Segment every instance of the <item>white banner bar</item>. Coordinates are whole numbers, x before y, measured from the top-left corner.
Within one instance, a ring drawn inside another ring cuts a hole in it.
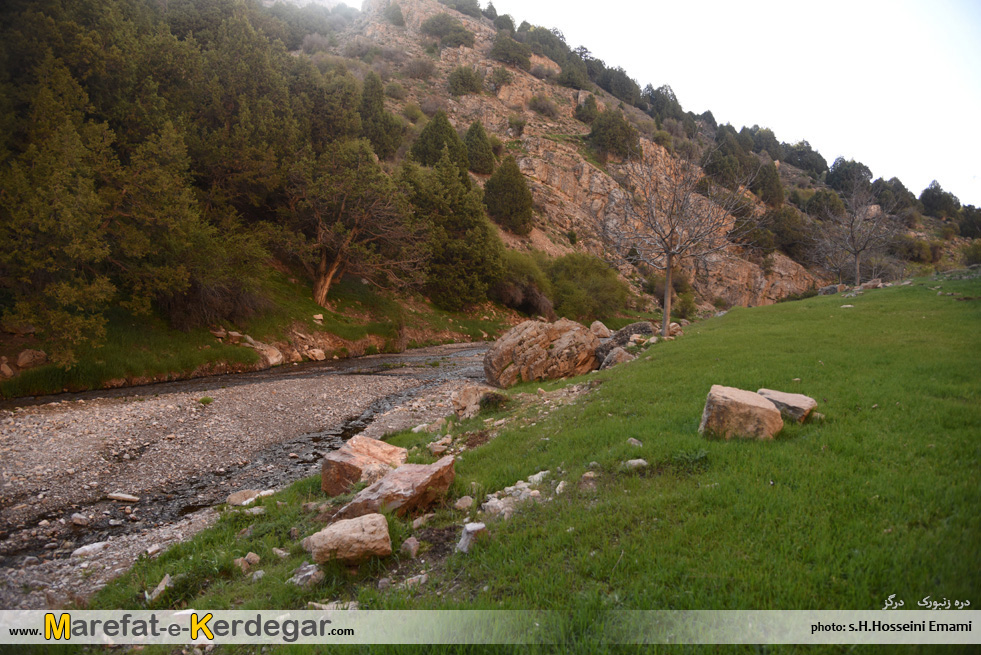
[[[598,643],[627,644],[981,644],[981,612],[973,610],[935,611],[616,611],[590,613],[554,611],[222,611],[218,610],[150,611],[0,611],[0,644],[395,644],[525,644]]]

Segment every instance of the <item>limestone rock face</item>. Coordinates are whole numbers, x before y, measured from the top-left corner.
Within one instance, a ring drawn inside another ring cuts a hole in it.
[[[613,333],[609,340],[597,348],[596,354],[599,361],[604,362],[609,354],[617,348],[622,348],[631,342],[631,338],[635,335],[655,335],[657,331],[657,326],[650,322],[642,321],[628,325],[621,329]]]
[[[596,336],[601,339],[610,338],[612,334],[611,330],[600,321],[596,320],[590,326],[590,331]]]
[[[702,296],[709,298],[722,297],[733,305],[750,306],[769,305],[789,295],[802,292],[821,285],[821,281],[799,264],[778,251],[771,254],[772,264],[767,272],[758,265],[747,260],[719,255],[710,256],[706,265],[707,276],[693,278],[693,284]]]
[[[335,559],[348,564],[358,564],[372,557],[385,557],[392,554],[392,549],[387,520],[382,514],[373,513],[349,519],[337,521],[324,529],[304,539],[302,543],[304,549],[311,553],[315,562],[322,563]]]
[[[321,487],[324,492],[333,496],[347,492],[356,482],[365,481],[370,484],[380,479],[396,467],[404,464],[407,458],[407,450],[384,442],[360,435],[356,435],[347,441],[341,448],[326,455],[322,463],[321,480]]]
[[[335,517],[339,519],[349,518],[382,511],[393,511],[401,516],[418,509],[424,509],[445,495],[455,476],[453,456],[447,456],[430,465],[405,464],[387,474],[386,476],[359,492],[353,500],[339,510]]]
[[[749,391],[718,385],[713,385],[708,395],[699,428],[700,433],[709,436],[718,436],[727,440],[733,437],[745,437],[761,439],[771,439],[784,427],[780,412],[773,403],[760,395]]]
[[[759,389],[757,393],[763,397],[771,401],[778,409],[783,417],[796,422],[802,423],[818,404],[814,399],[802,394],[790,393],[766,389]]]
[[[620,347],[617,347],[608,354],[601,365],[599,369],[604,370],[622,363],[633,361],[636,357]]]
[[[584,374],[598,367],[596,352],[599,342],[598,338],[584,326],[567,319],[561,319],[553,323],[538,321],[527,321],[506,332],[484,356],[484,372],[489,383],[506,388],[520,381],[553,379]]]

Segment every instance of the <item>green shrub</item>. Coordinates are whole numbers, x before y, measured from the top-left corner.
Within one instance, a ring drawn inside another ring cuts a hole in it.
[[[491,174],[494,168],[495,160],[493,151],[490,142],[481,122],[479,120],[472,123],[464,139],[471,171],[480,174]]]
[[[550,70],[544,66],[540,65],[536,65],[529,71],[533,76],[540,80],[545,80],[549,78],[552,74]]]
[[[505,31],[511,34],[513,34],[516,30],[514,22],[511,16],[507,14],[497,16],[494,20],[494,27],[500,31]]]
[[[597,102],[594,96],[590,94],[583,103],[576,107],[574,115],[577,120],[587,124],[591,124],[599,114]]]
[[[527,122],[524,117],[516,115],[511,115],[508,120],[509,128],[513,132],[516,137],[522,136],[524,128],[526,127]]]
[[[910,262],[925,264],[936,263],[939,259],[942,252],[942,244],[937,243],[933,244],[907,235],[899,235],[890,245],[889,251],[897,257]],[[931,245],[938,246],[932,249]]]
[[[556,118],[558,115],[558,111],[556,105],[551,100],[536,95],[531,98],[528,104],[529,108],[544,116],[551,118]]]
[[[489,79],[492,89],[496,91],[505,86],[513,81],[513,75],[505,67],[501,66],[493,70]]]
[[[479,5],[478,0],[440,0],[441,4],[448,6],[463,14],[476,18],[480,18],[482,15]]]
[[[539,315],[551,320],[556,319],[551,300],[548,298],[549,288],[548,279],[534,258],[530,255],[512,250],[505,250],[503,258],[503,273],[501,278],[491,291],[491,297],[505,305],[529,315]]]
[[[696,305],[693,292],[689,291],[679,295],[677,303],[673,305],[672,309],[673,317],[681,319],[694,319],[697,314],[697,305]]]
[[[571,245],[575,245],[577,242],[577,233],[573,230],[569,230],[566,235]]]
[[[639,139],[636,130],[632,127],[619,110],[608,110],[599,114],[593,122],[591,131],[588,137],[590,143],[603,157],[612,154],[624,158],[628,158],[635,155],[639,150]]]
[[[405,24],[404,16],[400,5],[395,2],[391,2],[388,7],[384,10],[384,17],[393,25],[404,28]]]
[[[448,80],[448,85],[450,93],[455,96],[470,94],[480,94],[483,90],[483,80],[481,75],[473,68],[469,66],[460,66],[450,73]]]
[[[810,261],[811,253],[815,239],[812,227],[807,218],[791,206],[786,206],[765,213],[761,223],[773,233],[774,246],[799,263],[805,264]]]
[[[513,39],[507,31],[499,31],[489,54],[490,58],[525,70],[529,70],[531,66],[530,57],[532,53],[530,48],[524,44]]]
[[[399,82],[391,82],[385,86],[385,95],[396,100],[403,100],[407,95],[407,91]]]
[[[484,190],[484,203],[490,216],[504,228],[516,234],[523,235],[530,233],[533,223],[533,201],[531,193],[514,157],[508,156],[486,184]]]
[[[426,35],[438,38],[441,47],[456,47],[460,46],[473,47],[475,35],[466,29],[458,19],[445,13],[441,13],[426,20],[421,26],[421,31]]]
[[[610,317],[625,310],[629,295],[626,286],[618,279],[616,271],[604,261],[592,255],[581,253],[572,253],[552,261],[548,266],[547,272],[552,292],[552,298],[557,315],[582,321],[588,321]]]
[[[665,294],[665,287],[666,277],[662,274],[658,273],[648,277],[643,286],[645,292],[655,297],[658,303],[663,306],[663,302]],[[687,278],[680,270],[674,269],[672,272],[672,288],[675,294],[680,297],[683,294],[692,293],[692,288]]]
[[[981,264],[981,239],[975,239],[968,245],[964,247],[962,251],[965,265],[969,266],[973,266]]]
[[[404,65],[403,72],[409,77],[415,79],[428,79],[435,73],[435,63],[430,59],[423,57],[410,60]]]

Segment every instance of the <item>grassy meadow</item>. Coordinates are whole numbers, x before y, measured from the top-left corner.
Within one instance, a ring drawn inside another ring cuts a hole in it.
[[[879,609],[892,593],[912,607],[924,596],[981,602],[981,300],[961,301],[947,293],[981,297],[981,282],[921,280],[914,286],[869,291],[856,298],[820,297],[755,309],[741,309],[688,327],[684,337],[643,350],[637,361],[579,379],[514,387],[512,404],[452,427],[453,435],[481,430],[488,418],[509,420],[497,437],[459,457],[450,500],[416,536],[423,542],[422,562],[393,558],[365,563],[357,573],[328,564],[324,583],[306,591],[283,583],[308,556],[288,535],[294,525],[305,535],[320,528],[300,504],[323,500],[318,479],[304,480],[264,502],[267,514],[256,518],[228,512],[214,528],[152,560],[144,560],[93,599],[90,608],[146,608],[143,594],[168,573],[178,581],[153,607],[228,609],[304,608],[308,601],[359,600],[363,609],[565,609],[571,616],[562,645],[541,650],[592,652],[640,650],[597,643],[590,618],[607,609]],[[799,392],[814,397],[825,419],[787,427],[771,442],[707,440],[696,433],[706,395],[712,384]],[[467,555],[451,553],[465,516],[450,508],[455,497],[498,490],[545,468],[551,471],[542,496],[559,480],[568,480],[568,490],[545,503],[528,505],[508,521],[489,520],[490,535]],[[585,382],[600,382],[574,403],[545,412],[540,405],[517,402],[518,394]],[[378,577],[428,570],[429,584],[412,590],[376,590]],[[231,563],[251,550],[260,555],[266,576],[255,584]],[[422,447],[432,436],[402,433],[389,441],[415,449],[412,461],[433,461]],[[394,549],[413,532],[410,519],[389,518]],[[624,472],[620,463],[640,456],[651,464],[642,474]],[[598,488],[584,491],[577,483],[595,461]],[[271,548],[289,548],[292,556],[280,561]],[[253,652],[249,647],[225,647],[221,652]],[[824,647],[821,652],[848,652],[853,647]],[[294,652],[324,652],[324,648],[293,647]],[[642,448],[626,444],[630,436],[642,441]],[[369,652],[405,652],[395,646]],[[251,537],[236,536],[251,524]],[[411,652],[446,651],[432,646]]]

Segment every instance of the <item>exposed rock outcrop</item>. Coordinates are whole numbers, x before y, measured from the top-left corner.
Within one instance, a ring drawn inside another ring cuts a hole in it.
[[[600,362],[604,362],[611,352],[618,348],[623,348],[630,344],[632,335],[648,335],[652,336],[657,333],[658,327],[656,324],[646,321],[632,323],[613,333],[609,340],[597,347],[596,355]]]
[[[506,388],[520,381],[553,379],[584,374],[597,368],[599,362],[596,355],[600,340],[585,327],[567,319],[561,319],[552,324],[541,321],[527,321],[506,332],[484,356],[484,370],[487,380],[493,385]]]
[[[337,521],[324,529],[304,539],[302,543],[304,549],[311,553],[315,562],[322,563],[332,560],[337,560],[347,564],[358,564],[372,557],[385,557],[392,554],[392,548],[387,519],[380,513],[372,513],[350,519]]]
[[[789,420],[802,423],[816,407],[817,403],[814,399],[802,394],[789,393],[767,389],[759,389],[757,393],[772,402],[780,412],[783,417]]]

